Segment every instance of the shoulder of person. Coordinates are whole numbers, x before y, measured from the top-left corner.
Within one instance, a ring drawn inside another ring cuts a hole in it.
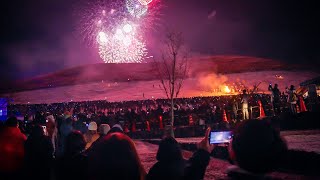
[[[226,170],[226,174],[227,172],[228,178],[226,179],[237,180],[247,179],[264,180],[276,180],[276,179],[272,177],[265,174],[256,174],[252,173],[240,168],[240,167],[233,165],[231,166],[229,166]]]

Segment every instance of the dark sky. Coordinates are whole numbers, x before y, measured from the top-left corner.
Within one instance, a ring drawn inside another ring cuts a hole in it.
[[[209,55],[231,54],[263,57],[276,59],[280,61],[306,63],[315,62],[319,65],[319,31],[317,27],[320,21],[318,13],[319,7],[316,2],[305,1],[273,0],[161,0],[164,7],[161,12],[162,13],[160,25],[167,25],[183,32],[186,44],[194,54]],[[1,11],[0,67],[1,75],[0,80],[4,82],[12,79],[27,78],[35,75],[44,74],[69,67],[85,64],[102,62],[97,55],[97,50],[84,44],[76,32],[77,18],[74,14],[78,1],[74,0],[3,0],[0,5]],[[147,39],[150,55],[156,54],[158,50],[157,45],[159,35],[164,33],[160,26],[155,32],[150,32]]]

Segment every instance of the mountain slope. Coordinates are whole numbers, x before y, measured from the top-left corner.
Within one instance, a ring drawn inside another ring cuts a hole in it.
[[[0,92],[13,92],[36,89],[47,88],[79,84],[101,81],[117,82],[132,81],[142,81],[157,80],[156,70],[154,68],[154,63],[142,63],[140,64],[94,64],[65,69],[60,71],[48,74],[17,82],[15,82],[13,86],[0,88]],[[311,67],[289,64],[269,59],[241,56],[208,56],[210,57],[192,58],[188,61],[189,65],[189,76],[194,77],[200,74],[220,73],[225,74],[244,72],[248,72],[272,70],[301,70],[312,69]]]

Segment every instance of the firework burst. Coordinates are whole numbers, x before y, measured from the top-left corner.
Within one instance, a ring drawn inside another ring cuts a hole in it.
[[[139,18],[145,15],[146,15],[148,8],[148,6],[146,5],[141,4],[138,0],[126,0],[126,7],[129,13],[134,17]]]
[[[134,25],[126,21],[123,25],[119,26],[113,34],[107,34],[104,32],[99,32],[97,37],[97,41],[99,45],[99,54],[101,58],[106,63],[133,63],[142,62],[143,58],[146,56],[147,52],[146,46],[144,42],[136,37],[136,29]]]
[[[118,41],[108,41],[108,43],[99,45],[99,54],[102,60],[106,63],[138,63],[142,62],[143,58],[147,55],[147,51],[145,43],[140,41],[136,39],[132,39],[134,40],[130,40],[130,45],[126,45]]]
[[[94,0],[78,6],[77,10],[81,18],[80,18],[78,31],[85,42],[88,46],[98,47],[100,56],[103,61],[107,63],[116,63],[141,62],[147,53],[146,45],[143,37],[150,29],[154,28],[158,13],[160,8],[156,6],[156,2],[160,0]]]

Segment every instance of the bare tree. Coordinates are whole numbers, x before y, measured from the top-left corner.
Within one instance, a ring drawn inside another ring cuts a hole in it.
[[[157,70],[159,79],[163,90],[168,99],[170,99],[171,103],[171,118],[170,129],[170,133],[174,138],[174,103],[175,105],[174,99],[177,98],[180,92],[183,82],[187,75],[188,65],[188,54],[185,48],[184,49],[184,44],[181,32],[167,32],[164,43],[164,47],[162,51],[162,55],[161,59],[155,59],[155,69]]]

